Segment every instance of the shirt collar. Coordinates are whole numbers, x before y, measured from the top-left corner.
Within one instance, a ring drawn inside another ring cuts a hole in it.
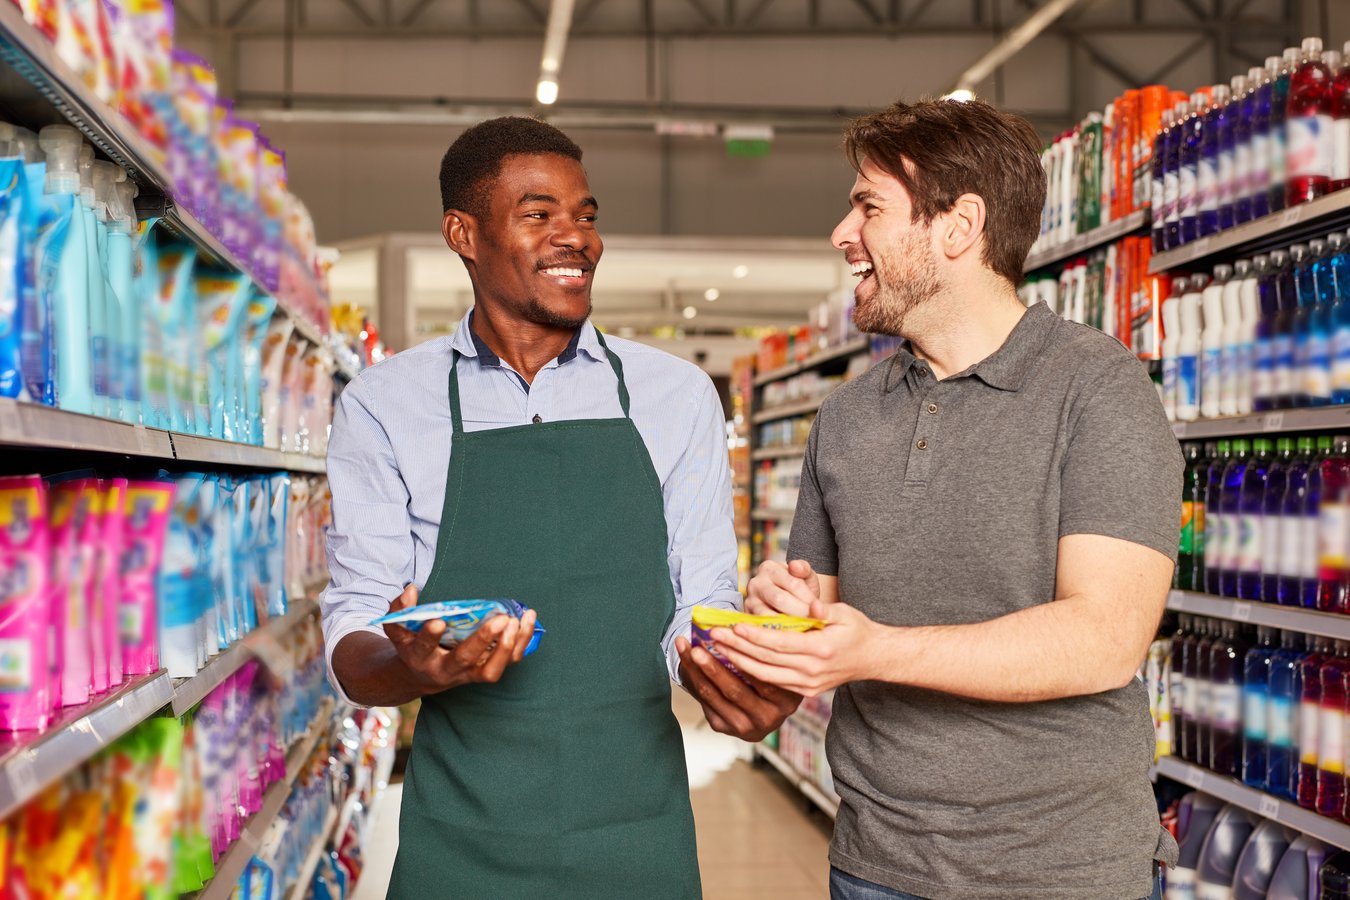
[[[479,364],[486,367],[502,367],[502,361],[471,328],[474,311],[472,307],[461,320],[451,338],[450,346],[462,356],[478,360]],[[557,366],[573,361],[580,351],[596,361],[606,359],[593,325],[587,320],[573,335],[567,346],[555,361]]]
[[[974,376],[998,390],[1019,391],[1028,374],[1059,320],[1044,303],[1037,303],[1029,307],[998,351],[954,377]],[[909,342],[905,341],[895,353],[885,383],[885,392],[890,392],[906,379],[911,369],[920,362],[912,353]]]

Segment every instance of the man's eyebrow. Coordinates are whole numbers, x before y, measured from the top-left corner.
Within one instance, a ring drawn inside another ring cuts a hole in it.
[[[599,207],[598,201],[592,196],[588,196],[581,201],[581,206],[587,206],[598,211]]]
[[[865,189],[854,193],[851,197],[851,202],[856,205],[869,200],[878,200],[882,199],[879,194],[870,189]]]
[[[559,201],[555,196],[545,194],[525,193],[518,202],[518,205],[537,202],[549,203],[559,205]]]

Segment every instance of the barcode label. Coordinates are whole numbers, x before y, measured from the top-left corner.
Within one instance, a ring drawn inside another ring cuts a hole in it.
[[[1246,622],[1250,619],[1252,608],[1250,603],[1235,603],[1233,610],[1233,617],[1235,621],[1242,622]]]
[[[1258,811],[1261,816],[1268,818],[1278,818],[1280,807],[1278,799],[1264,794],[1260,799],[1258,806]]]
[[[1204,771],[1196,768],[1192,768],[1187,771],[1185,781],[1189,787],[1195,788],[1199,788],[1203,782],[1205,774]]]
[[[1276,412],[1265,415],[1262,426],[1264,431],[1276,431],[1282,429],[1284,416],[1282,412]]]
[[[1296,206],[1289,209],[1285,210],[1281,218],[1281,227],[1287,227],[1301,221],[1303,209],[1301,206]]]

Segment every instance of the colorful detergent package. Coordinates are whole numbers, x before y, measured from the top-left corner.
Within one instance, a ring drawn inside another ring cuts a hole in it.
[[[824,628],[827,623],[816,619],[783,615],[758,615],[712,607],[696,606],[692,611],[691,644],[706,650],[724,666],[739,676],[740,672],[721,653],[711,635],[712,629],[718,627],[733,627],[739,623],[770,629],[803,632]]]
[[[427,622],[439,620],[445,622],[446,628],[439,642],[442,647],[451,648],[466,640],[488,620],[499,615],[506,615],[520,619],[529,609],[513,599],[485,599],[479,600],[445,601],[422,604],[376,618],[371,624],[396,624],[415,632],[420,630]],[[532,635],[523,655],[528,656],[537,649],[546,630],[536,622]]]

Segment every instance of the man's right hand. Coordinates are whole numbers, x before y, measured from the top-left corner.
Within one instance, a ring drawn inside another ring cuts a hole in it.
[[[443,648],[439,642],[446,628],[444,621],[432,620],[415,632],[396,624],[385,624],[383,628],[401,660],[424,693],[429,694],[470,683],[497,682],[509,666],[521,661],[533,634],[537,614],[531,609],[520,619],[505,615],[495,616],[484,623],[468,638],[451,649]],[[389,606],[390,613],[415,606],[419,595],[416,585],[409,585]]]
[[[820,578],[805,560],[795,560],[786,565],[773,561],[764,562],[749,583],[745,611],[757,615],[783,614],[804,617],[822,617],[820,609],[813,613],[813,605],[823,603]]]

